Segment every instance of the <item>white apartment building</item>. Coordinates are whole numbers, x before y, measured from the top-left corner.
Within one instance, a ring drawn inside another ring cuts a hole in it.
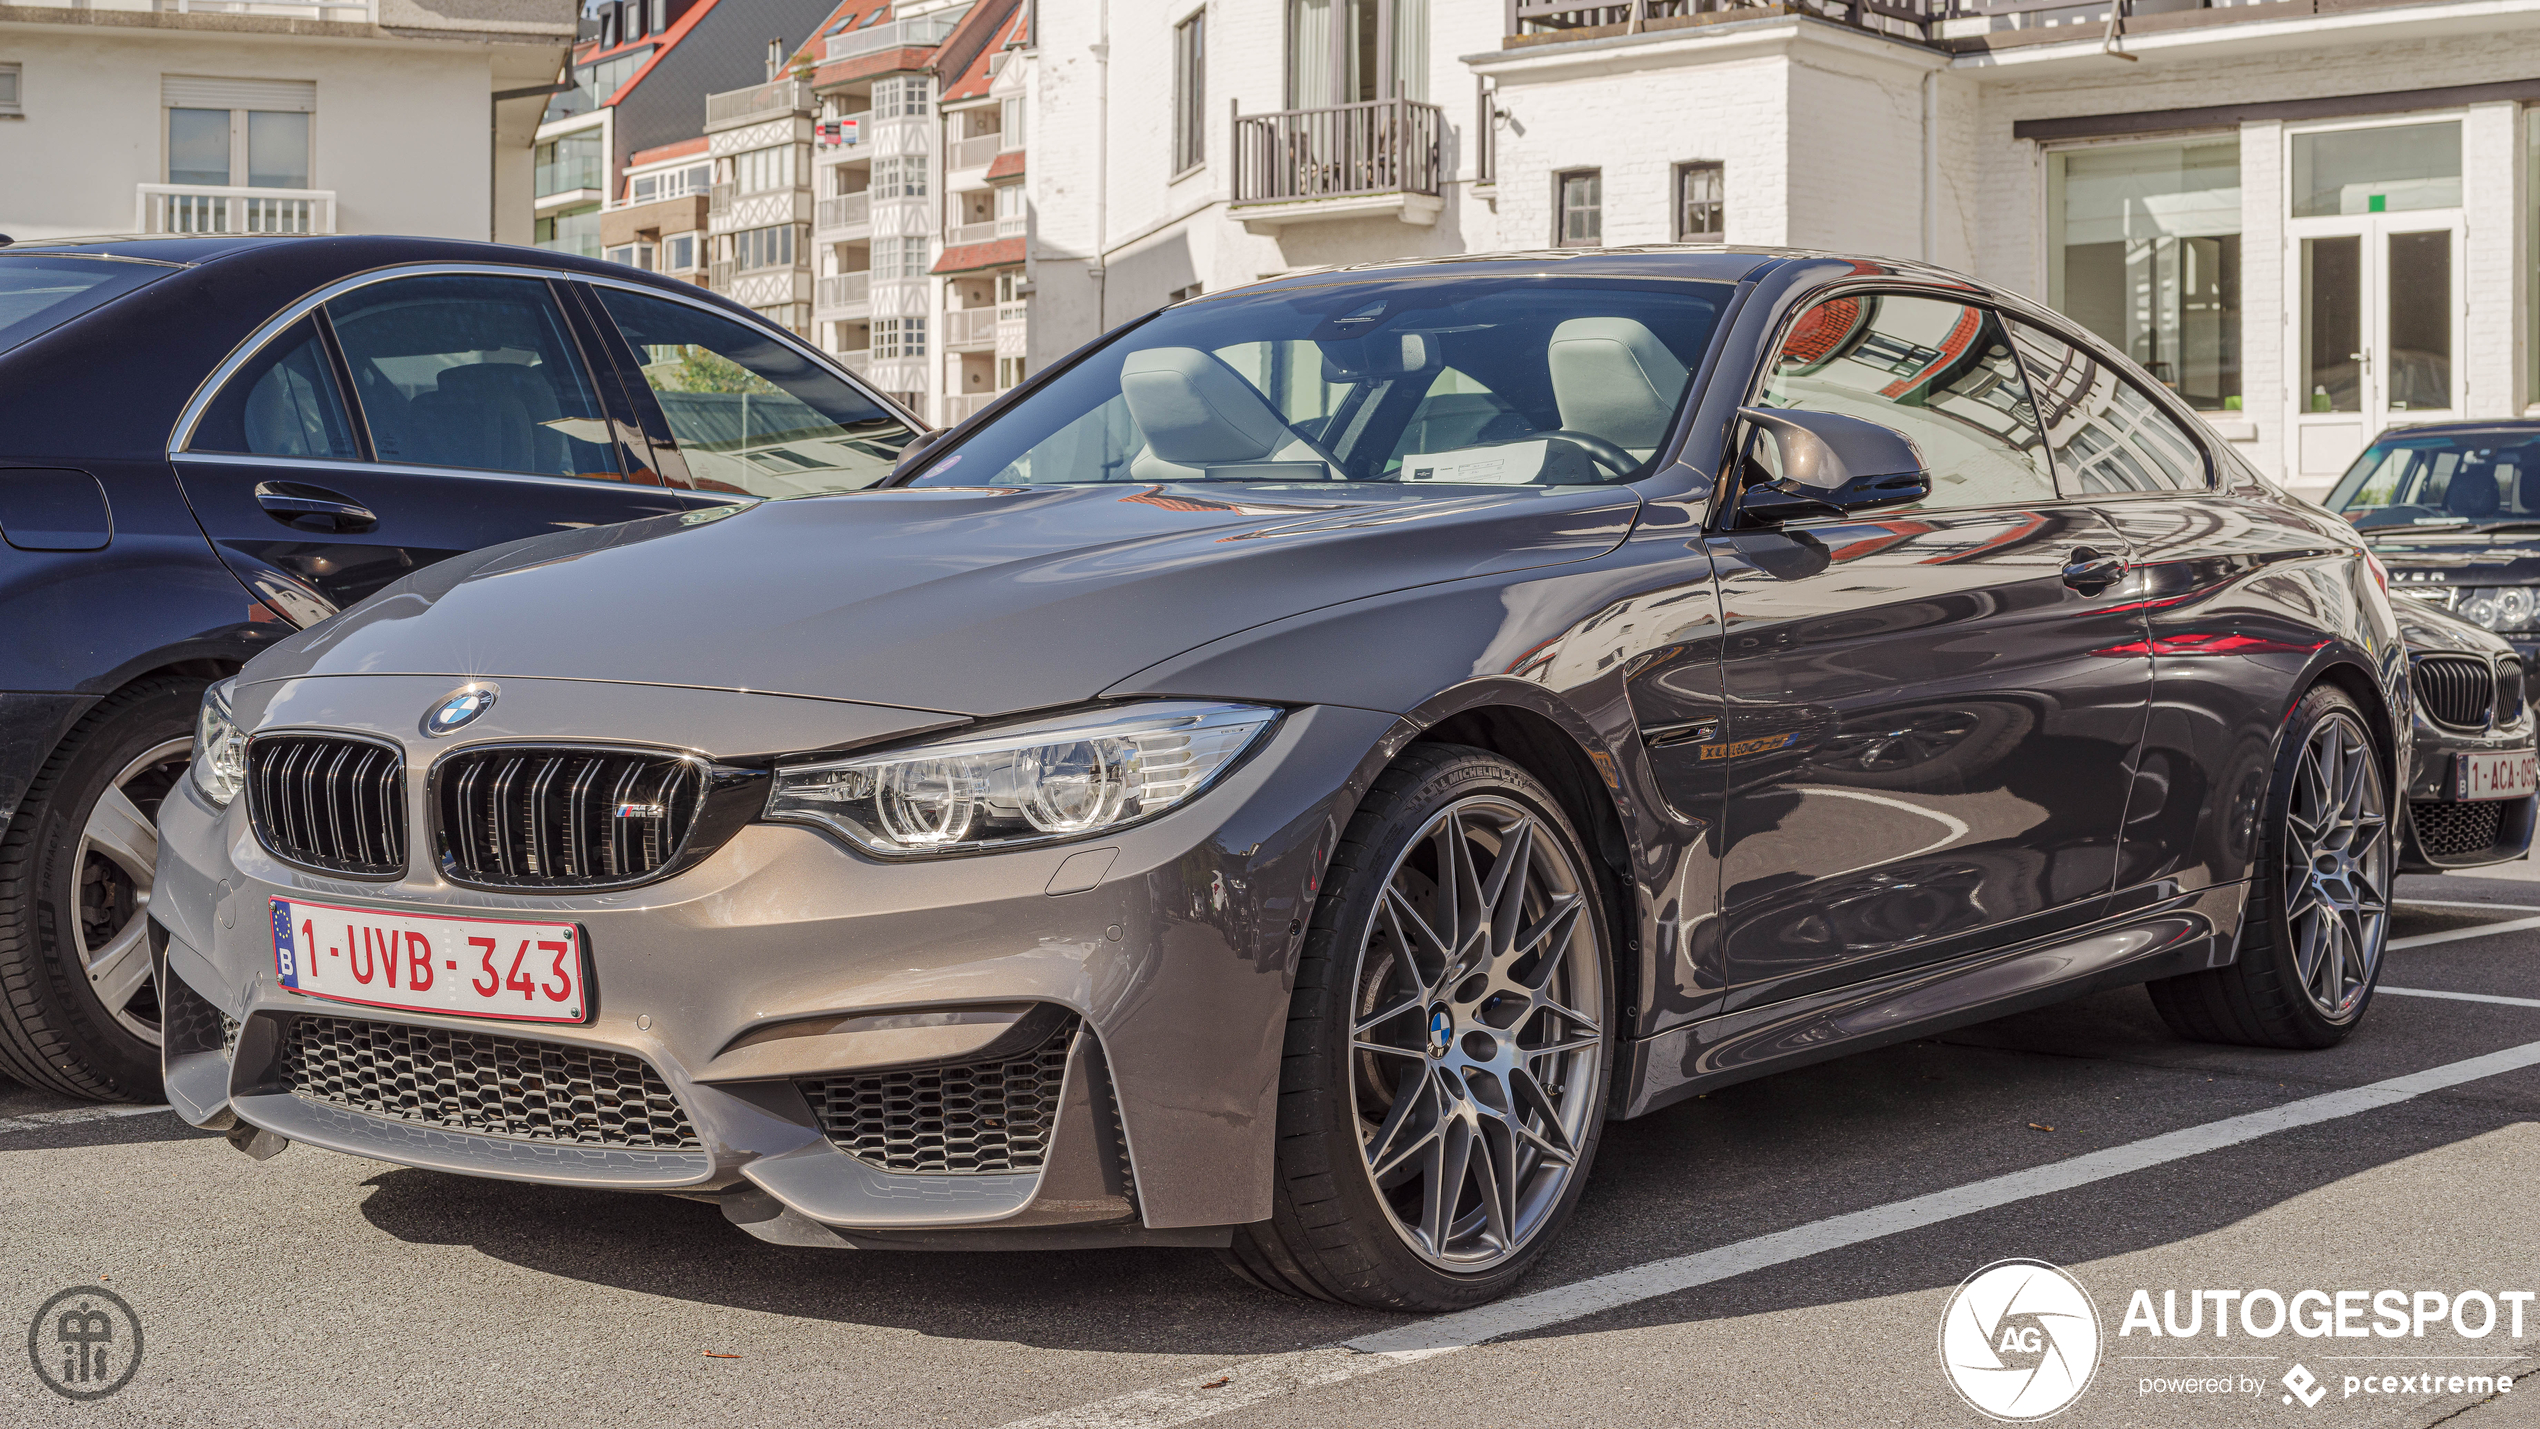
[[[532,235],[532,134],[574,37],[575,0],[475,0],[462,7],[417,0],[92,0],[46,5],[0,0],[0,231],[21,239],[131,232],[401,233],[526,243]]]
[[[1035,26],[1012,68],[1038,160],[1017,195],[1027,222],[1028,367],[1173,298],[1322,264],[1486,250],[1713,240],[1929,259],[2044,300],[2107,335],[2181,393],[2258,467],[2316,492],[2386,425],[2521,413],[2540,398],[2532,284],[2540,3],[2530,0],[2115,0],[1812,0],[1759,4],[1677,0],[1037,0]]]

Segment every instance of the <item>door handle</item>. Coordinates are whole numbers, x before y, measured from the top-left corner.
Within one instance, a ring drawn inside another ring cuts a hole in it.
[[[257,484],[254,493],[256,501],[280,522],[302,529],[340,533],[359,533],[373,530],[379,523],[375,513],[339,493],[321,487],[289,482],[270,481]]]
[[[2061,573],[2062,582],[2069,587],[2087,594],[2094,594],[2124,576],[2127,564],[2121,557],[2104,554],[2085,547],[2073,549]]]

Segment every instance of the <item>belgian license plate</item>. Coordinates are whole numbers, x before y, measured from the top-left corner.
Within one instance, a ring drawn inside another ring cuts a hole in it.
[[[583,1022],[588,999],[587,963],[577,925],[385,912],[273,897],[270,901],[276,968],[281,985],[302,994],[365,1006],[522,1021]]]
[[[2484,800],[2523,797],[2540,791],[2540,753],[2526,750],[2500,753],[2462,753],[2455,756],[2457,795],[2461,800]]]

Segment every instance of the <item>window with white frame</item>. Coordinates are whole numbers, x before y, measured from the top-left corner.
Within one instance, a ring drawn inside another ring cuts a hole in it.
[[[923,235],[877,237],[872,244],[871,268],[874,279],[880,280],[924,277],[931,260],[931,241]]]
[[[18,62],[0,63],[0,116],[15,116],[23,114],[21,91],[22,81],[22,66]]]
[[[1676,239],[1681,242],[1721,242],[1724,234],[1724,164],[1719,161],[1696,161],[1676,165]]]
[[[696,261],[697,237],[694,233],[683,233],[668,237],[661,245],[661,269],[666,272],[691,272],[698,266]]]
[[[928,192],[927,159],[924,155],[881,156],[874,161],[871,190],[876,200],[925,197]]]
[[[1205,10],[1193,14],[1173,28],[1173,171],[1179,173],[1199,166],[1205,159]]]
[[[162,80],[166,127],[166,176],[169,183],[210,187],[309,189],[312,175],[312,121],[315,105],[314,81],[270,81],[167,75]]]
[[[871,335],[871,356],[875,359],[923,358],[927,354],[926,335],[926,319],[922,317],[882,318],[873,321]]]
[[[639,204],[671,199],[708,191],[711,181],[711,166],[702,164],[636,176],[629,181],[629,203]]]
[[[2048,305],[2094,330],[2200,411],[2235,410],[2241,408],[2241,236],[2243,208],[2238,135],[2225,133],[2159,143],[2086,146],[2047,153],[2046,291]],[[2350,356],[2344,345],[2333,356]]]
[[[795,259],[795,225],[774,225],[731,234],[726,237],[727,252],[739,270],[745,271],[776,267],[791,267]]]
[[[996,274],[996,301],[1001,305],[1024,300],[1024,294],[1020,291],[1024,283],[1024,274],[1019,270],[1006,270]]]
[[[736,192],[745,194],[792,188],[796,186],[796,174],[802,171],[802,162],[798,157],[799,145],[783,144],[734,154],[728,161]]]
[[[1555,174],[1555,246],[1597,247],[1602,245],[1601,208],[1601,170],[1581,169]]]
[[[925,116],[930,108],[932,80],[927,76],[904,76],[880,80],[873,87],[873,114],[878,119]]]
[[[997,358],[996,385],[999,390],[1007,390],[1019,385],[1025,375],[1025,358],[1018,356],[1010,356]]]
[[[1025,119],[1024,99],[1018,96],[1003,99],[1000,106],[1001,112],[1000,132],[1002,136],[1001,148],[1010,151],[1025,147],[1024,123]]]
[[[1020,183],[999,186],[993,190],[993,216],[998,220],[1019,219],[1025,216],[1026,207],[1024,189]]]
[[[656,252],[655,245],[647,243],[635,243],[608,248],[605,255],[607,260],[644,271],[654,271]]]

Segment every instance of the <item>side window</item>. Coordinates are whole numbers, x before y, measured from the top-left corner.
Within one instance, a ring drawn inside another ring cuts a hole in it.
[[[2025,504],[2056,499],[2035,410],[2001,319],[1988,309],[1921,296],[1858,294],[1827,300],[1799,316],[1766,378],[1761,405],[1837,412],[1890,426],[1915,442],[1934,478],[1931,495],[1913,510]]]
[[[335,373],[313,319],[303,319],[276,337],[231,376],[199,422],[187,445],[194,451],[340,460],[361,460]]]
[[[686,463],[692,485],[700,489],[769,498],[868,488],[887,476],[912,433],[886,410],[772,335],[688,305],[600,286],[598,299],[637,355],[643,374]]]
[[[453,274],[400,278],[359,288],[326,304],[378,459],[389,462],[622,481],[604,420],[550,288],[539,279]]]
[[[2201,445],[2139,387],[2093,356],[2050,333],[2013,320],[2013,334],[2035,390],[2039,411],[2063,491],[2075,497],[2130,492],[2208,489],[2211,483]]]

